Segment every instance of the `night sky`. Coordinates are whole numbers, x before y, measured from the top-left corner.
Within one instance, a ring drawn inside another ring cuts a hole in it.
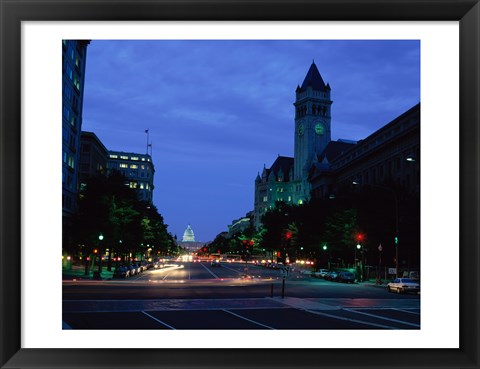
[[[94,132],[108,149],[129,152],[146,153],[147,137],[145,130],[149,130],[155,174],[153,201],[164,218],[170,232],[181,240],[184,231],[190,223],[197,241],[211,241],[231,223],[253,209],[254,181],[257,173],[262,171],[264,164],[269,167],[278,155],[293,156],[294,110],[295,88],[302,83],[313,59],[325,82],[332,87],[332,140],[343,139],[358,140],[366,137],[420,101],[420,41],[103,41],[93,40],[88,46],[82,130]]]

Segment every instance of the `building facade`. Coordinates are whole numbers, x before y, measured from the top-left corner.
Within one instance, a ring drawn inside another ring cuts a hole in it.
[[[108,150],[93,132],[81,131],[80,147],[79,170],[79,175],[80,187],[84,183],[86,179],[95,176],[105,174],[107,170],[108,154]]]
[[[243,217],[239,219],[233,220],[231,224],[229,225],[228,226],[227,238],[231,238],[237,234],[242,233],[253,225],[253,221],[254,217],[253,212],[249,212]]]
[[[155,171],[151,156],[147,154],[141,154],[117,151],[109,151],[107,167],[109,171],[116,170],[126,177],[128,179],[130,188],[137,190],[139,200],[142,201],[152,202],[153,198],[154,182],[154,175]]]
[[[301,204],[310,198],[311,185],[308,179],[309,171],[312,165],[317,162],[317,158],[325,149],[331,138],[331,90],[330,85],[325,83],[314,61],[308,71],[301,86],[297,86],[295,103],[294,134],[294,157],[279,156],[269,169],[264,166],[262,174],[258,173],[255,182],[254,207],[254,224],[257,229],[261,224],[261,217],[270,209],[274,208],[276,201],[282,201],[292,204]]]
[[[325,84],[315,64],[316,63],[312,63],[302,84],[296,88],[295,115],[294,156],[294,175],[293,204],[300,204],[309,199],[310,197],[311,186],[308,180],[308,176],[310,168],[316,162],[318,154],[322,153],[331,139],[331,89],[329,84]]]
[[[343,189],[348,189],[353,186],[380,186],[384,184],[388,184],[403,188],[410,193],[420,193],[420,104],[418,104],[366,138],[338,153],[330,158],[323,161],[323,165],[312,166],[309,179],[312,186],[312,195],[316,198],[325,198],[334,196]]]
[[[204,242],[200,242],[195,240],[195,237],[194,232],[190,225],[188,225],[184,232],[182,239],[182,241],[177,241],[177,246],[181,248],[185,251],[190,253],[194,253],[196,252],[203,247],[206,243]]]
[[[79,188],[79,179],[80,137],[81,133],[84,89],[84,85],[86,65],[87,47],[90,41],[80,40],[63,40],[62,43],[62,214],[64,218],[70,216],[75,212],[77,205],[77,199]]]
[[[294,158],[279,156],[270,168],[264,167],[262,174],[258,173],[255,182],[254,207],[254,224],[257,229],[261,226],[261,218],[269,209],[273,209],[278,201],[299,205],[313,197],[322,199],[335,197],[337,193],[355,184],[376,185],[389,182],[413,192],[419,193],[420,189],[420,104],[413,107],[363,140],[357,142],[346,140],[331,141],[331,89],[329,84],[325,84],[315,64],[312,63],[302,84],[296,90],[295,111]]]

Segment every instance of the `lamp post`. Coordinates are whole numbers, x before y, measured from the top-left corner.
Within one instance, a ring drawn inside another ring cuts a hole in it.
[[[361,249],[361,245],[359,244],[357,244],[355,250],[355,258],[354,262],[355,270],[356,270],[358,271],[359,267],[358,269],[357,260],[357,250],[360,250]],[[362,280],[362,276],[360,276],[360,280]],[[361,272],[361,269],[360,270]]]
[[[330,258],[328,257],[326,257],[327,263],[326,262],[328,270],[330,270]],[[326,255],[326,252],[328,248],[327,244],[324,244],[322,247],[323,250],[325,255]]]
[[[101,273],[102,271],[102,254],[101,241],[103,241],[104,237],[102,233],[100,233],[99,237],[98,235],[99,243],[99,252],[98,256],[99,260],[98,272]]]

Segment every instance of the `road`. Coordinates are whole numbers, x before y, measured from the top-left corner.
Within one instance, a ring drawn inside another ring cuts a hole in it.
[[[420,299],[418,295],[398,295],[389,293],[383,288],[362,284],[348,285],[309,277],[294,271],[287,276],[282,287],[283,275],[280,271],[249,265],[246,272],[244,263],[222,263],[221,267],[212,268],[209,263],[178,263],[159,270],[150,270],[128,279],[101,281],[63,281],[63,319],[66,328],[81,329],[420,329]]]

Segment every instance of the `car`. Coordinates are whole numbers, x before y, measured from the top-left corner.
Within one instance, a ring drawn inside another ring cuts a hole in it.
[[[319,270],[313,273],[315,277],[320,278],[325,278],[325,276],[329,271],[326,269],[319,269]]]
[[[221,267],[220,261],[218,260],[212,260],[210,266],[213,267]]]
[[[139,261],[141,262],[137,262],[139,263],[137,264],[141,272],[143,272],[147,270],[148,269],[147,262],[145,261]]]
[[[113,275],[114,278],[128,278],[130,275],[130,271],[126,266],[122,265],[115,269],[115,271]]]
[[[129,276],[135,276],[133,275],[137,274],[137,269],[131,264],[127,265],[126,267],[129,271]]]
[[[347,272],[343,271],[338,274],[338,280],[339,282],[348,283],[354,283],[355,281],[355,274],[351,272]]]
[[[409,278],[396,278],[394,281],[387,284],[387,291],[390,292],[405,293],[419,293],[420,291],[420,284]]]
[[[313,275],[313,271],[312,271],[309,269],[301,269],[300,272],[300,274],[304,275],[308,275],[309,276]]]
[[[324,276],[325,280],[333,281],[337,281],[339,273],[335,271],[331,271]]]
[[[133,275],[140,274],[142,271],[141,267],[137,264],[130,264],[128,267],[130,271],[130,274]]]

